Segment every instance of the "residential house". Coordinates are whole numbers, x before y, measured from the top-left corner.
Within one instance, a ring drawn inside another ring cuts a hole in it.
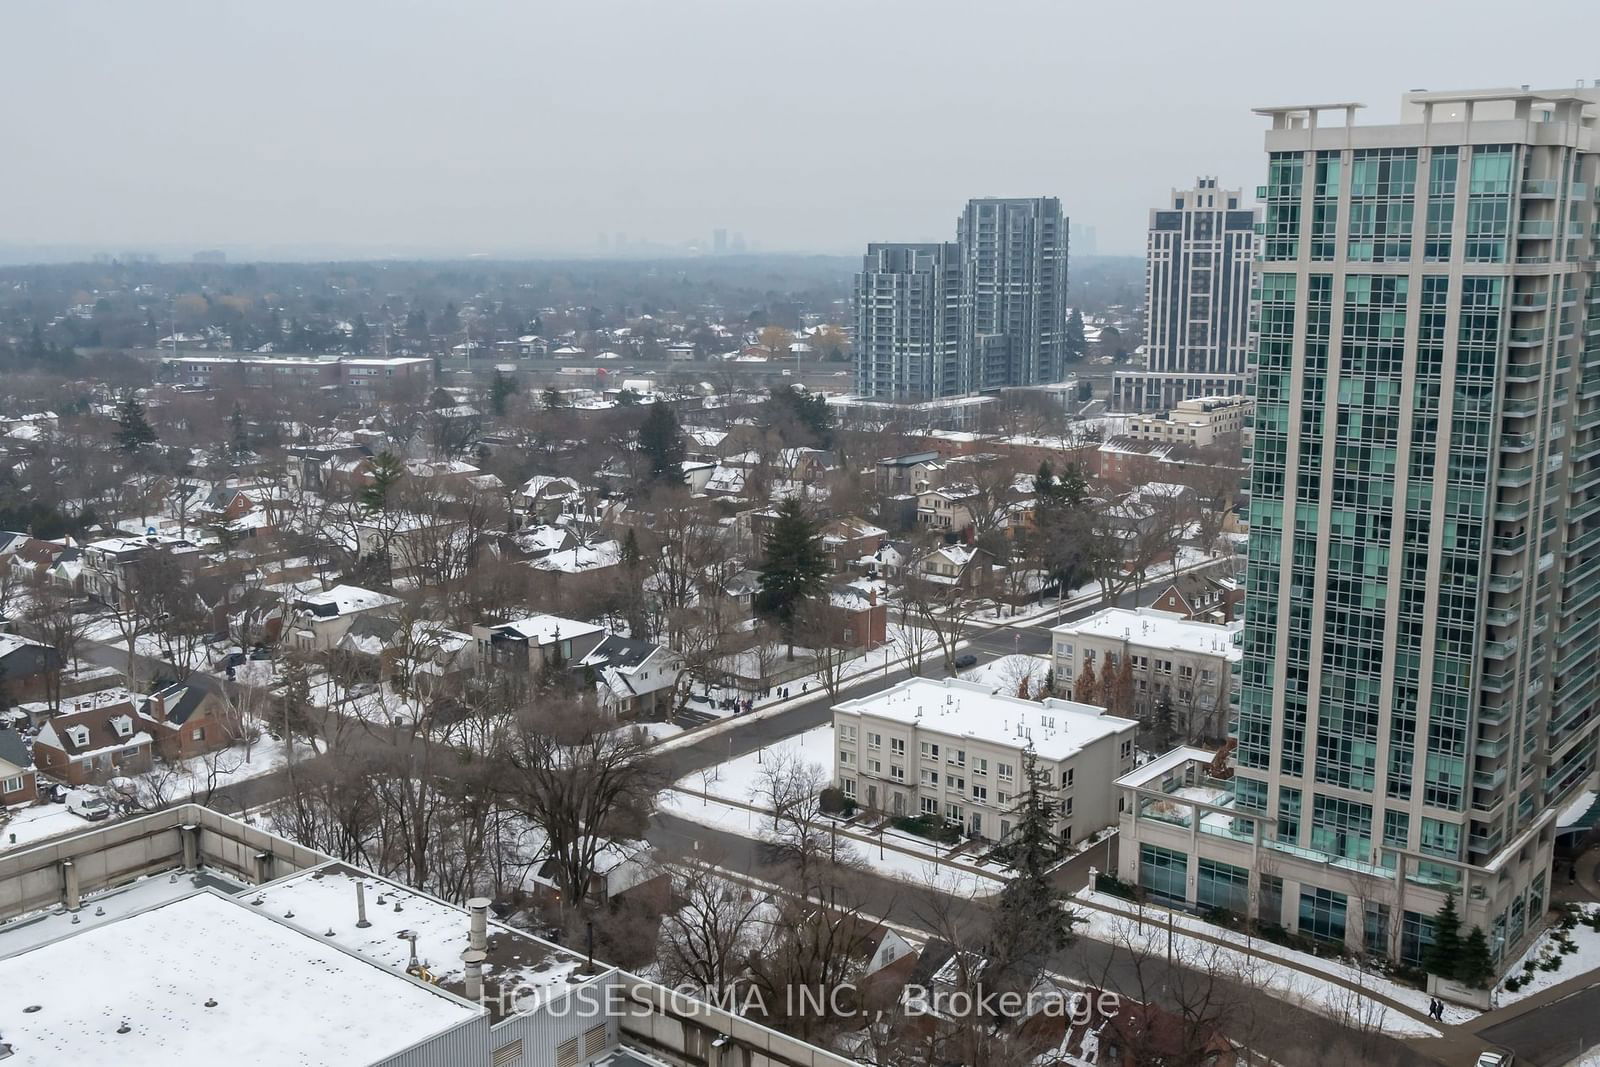
[[[36,773],[27,743],[19,732],[6,722],[0,720],[0,809],[15,805],[34,802],[38,799]]]
[[[154,740],[151,722],[137,709],[128,693],[115,690],[78,698],[42,725],[33,742],[33,760],[38,771],[73,786],[98,783],[119,775],[135,775],[151,769]]]
[[[148,730],[153,734],[156,755],[165,760],[180,760],[223,749],[238,739],[239,726],[228,703],[214,681],[203,675],[191,675],[189,679],[164,686],[149,695],[139,708]]]
[[[656,721],[665,719],[672,713],[676,689],[682,670],[681,663],[671,649],[651,642],[608,634],[592,651],[574,663],[573,669],[585,677],[593,678],[602,708],[614,717]]]
[[[1235,621],[1242,609],[1244,588],[1231,574],[1188,572],[1174,577],[1152,602],[1152,606],[1160,610],[1178,614],[1191,621],[1225,624]]]
[[[293,647],[307,651],[323,651],[336,647],[355,620],[364,615],[389,612],[401,600],[391,595],[351,585],[339,585],[330,589],[303,593],[291,602],[289,625],[285,627],[287,640]]]
[[[537,571],[558,575],[592,574],[611,570],[620,566],[622,562],[622,545],[614,539],[555,551],[531,561],[529,565]]]
[[[432,693],[458,680],[472,668],[475,645],[471,634],[456,631],[430,620],[418,620],[407,623],[382,615],[366,615],[355,620],[335,649],[363,677],[374,680],[392,680],[406,688],[416,689],[426,679]]]
[[[961,588],[983,596],[993,585],[992,555],[986,550],[963,544],[939,545],[916,561],[915,568],[918,577],[935,585]]]
[[[980,491],[971,483],[958,483],[947,486],[927,488],[917,494],[917,523],[939,531],[958,533],[970,527],[973,521],[972,507]]]
[[[856,517],[845,517],[826,520],[819,532],[824,547],[832,559],[834,572],[841,573],[849,569],[850,564],[874,553],[888,536],[888,530]]]
[[[525,522],[533,524],[554,522],[570,502],[580,501],[584,493],[577,482],[571,478],[540,475],[531,478],[521,486],[516,495],[519,512]]]
[[[87,595],[108,606],[117,606],[127,604],[130,597],[129,586],[132,570],[159,551],[169,553],[180,565],[193,566],[199,562],[200,548],[187,538],[170,534],[150,533],[142,536],[120,535],[91,542],[84,546],[83,590]]]
[[[888,604],[882,593],[882,583],[864,580],[835,586],[829,590],[829,610],[834,639],[844,648],[870,650],[881,646],[887,642]]]
[[[927,450],[894,457],[879,459],[876,465],[876,487],[879,494],[886,496],[914,495],[937,483],[943,468],[939,451]]]
[[[471,635],[477,646],[477,663],[483,667],[529,672],[575,663],[588,656],[606,637],[604,628],[596,624],[550,615],[539,614],[497,625],[474,624]]]
[[[7,633],[0,633],[0,706],[49,699],[52,694],[59,692],[60,676],[64,663],[56,648],[34,640]]]

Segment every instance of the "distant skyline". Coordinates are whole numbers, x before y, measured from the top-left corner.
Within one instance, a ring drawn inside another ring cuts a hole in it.
[[[1095,227],[1099,255],[1141,254],[1148,209],[1201,174],[1250,193],[1264,178],[1258,105],[1334,100],[1366,102],[1366,122],[1393,121],[1403,91],[1522,84],[1553,88],[1600,76],[1584,34],[1558,35],[1532,52],[1489,46],[1506,5],[1473,0],[1437,6],[1356,1],[1320,15],[1258,0],[1204,7],[1165,2],[1104,7],[1015,0],[835,0],[782,4],[729,0],[592,0],[579,4],[396,0],[278,3],[83,0],[8,8],[9,51],[0,84],[11,104],[0,117],[9,164],[0,171],[0,259],[39,249],[102,251],[225,249],[231,258],[597,254],[596,233],[627,233],[631,243],[710,246],[716,229],[741,234],[760,251],[860,254],[869,241],[944,240],[969,197],[1057,195],[1073,223]],[[1427,51],[1398,55],[1386,42],[1427,41]],[[1592,7],[1560,0],[1546,5],[1581,19]]]

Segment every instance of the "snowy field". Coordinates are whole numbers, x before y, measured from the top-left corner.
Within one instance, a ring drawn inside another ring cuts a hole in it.
[[[758,803],[757,794],[764,769],[777,759],[794,758],[821,766],[823,777],[831,777],[833,762],[834,729],[831,722],[717,765],[704,772],[695,772],[679,780],[676,785],[679,789],[737,803]]]
[[[7,809],[8,819],[0,829],[0,851],[26,847],[45,839],[86,829],[96,824],[68,812],[64,804],[44,803],[37,805]]]

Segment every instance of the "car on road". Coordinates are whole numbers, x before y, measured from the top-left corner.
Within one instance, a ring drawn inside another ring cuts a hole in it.
[[[1514,1061],[1514,1055],[1507,1049],[1493,1049],[1481,1052],[1476,1061],[1475,1067],[1513,1067]]]
[[[954,658],[953,663],[954,667],[958,670],[966,669],[975,666],[978,662],[978,658],[975,654],[969,653],[965,653]]]

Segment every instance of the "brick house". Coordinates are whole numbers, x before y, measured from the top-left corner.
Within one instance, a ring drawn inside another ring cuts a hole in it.
[[[153,734],[155,753],[164,760],[177,760],[205,754],[226,747],[236,739],[237,730],[226,702],[212,683],[193,675],[189,680],[170,684],[150,695],[138,709],[147,729]]]
[[[139,774],[151,769],[154,744],[153,723],[139,712],[125,692],[109,698],[85,697],[73,701],[71,708],[51,718],[40,729],[32,745],[35,768],[51,777],[75,786],[101,782],[114,776]]]
[[[38,796],[35,769],[25,741],[17,731],[4,724],[0,724],[0,808],[35,802]]]
[[[1231,578],[1213,574],[1190,573],[1176,576],[1151,604],[1158,609],[1181,615],[1189,620],[1223,624],[1232,622],[1239,615],[1244,597],[1244,588]]]

